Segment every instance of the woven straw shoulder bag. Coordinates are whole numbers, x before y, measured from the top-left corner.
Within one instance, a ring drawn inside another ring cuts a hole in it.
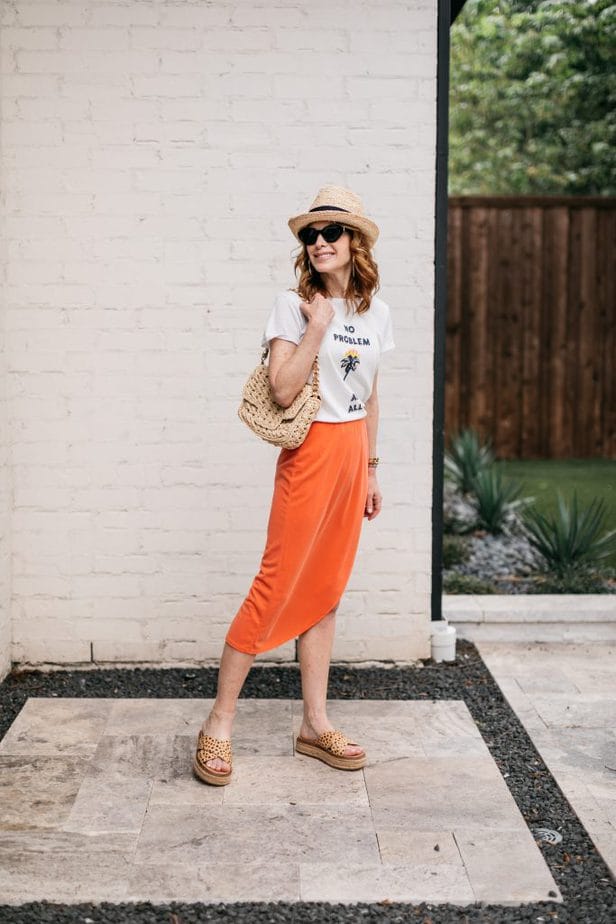
[[[295,449],[304,441],[310,426],[320,407],[318,356],[313,361],[313,381],[304,385],[290,406],[285,408],[276,403],[272,395],[268,366],[264,363],[270,348],[265,347],[260,363],[251,374],[243,388],[242,399],[238,412],[239,418],[263,440],[286,449]]]

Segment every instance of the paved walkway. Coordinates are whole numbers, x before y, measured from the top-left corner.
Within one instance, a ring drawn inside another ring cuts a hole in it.
[[[73,903],[84,901],[290,901],[375,902],[382,901],[471,903],[477,901],[505,904],[563,899],[546,863],[463,701],[333,700],[328,707],[332,722],[365,746],[370,759],[363,771],[338,772],[311,758],[293,753],[293,741],[300,724],[300,703],[286,699],[241,699],[234,731],[235,777],[228,787],[210,787],[193,778],[190,768],[197,731],[212,700],[174,699],[29,698],[0,745],[0,902],[16,904],[41,899]]]
[[[616,876],[616,646],[605,643],[517,643],[475,642],[482,658],[531,738],[564,795],[586,829],[612,873]]]

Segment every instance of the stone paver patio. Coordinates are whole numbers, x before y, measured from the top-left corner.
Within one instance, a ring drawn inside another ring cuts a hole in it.
[[[543,857],[463,700],[332,700],[328,708],[333,723],[366,747],[369,760],[363,771],[340,772],[292,750],[301,719],[301,703],[287,699],[240,699],[234,731],[234,779],[228,787],[210,787],[195,779],[190,768],[198,728],[212,701],[200,699],[49,698],[29,698],[0,744],[0,903],[110,901],[190,902],[287,901],[377,902],[382,901],[516,904],[562,898]]]
[[[482,658],[529,735],[562,792],[586,829],[612,873],[616,876],[616,645],[600,642],[579,644],[567,643],[523,643],[478,641],[477,646]]]

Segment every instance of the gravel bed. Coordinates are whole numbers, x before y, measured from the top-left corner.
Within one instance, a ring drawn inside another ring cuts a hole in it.
[[[525,922],[566,922],[570,924],[612,924],[616,919],[616,883],[559,788],[471,642],[458,639],[456,662],[435,663],[430,659],[408,666],[355,666],[331,664],[329,698],[464,700],[531,831],[542,826],[558,831],[564,839],[557,845],[537,841],[565,902],[543,902],[517,906],[474,904],[466,905],[384,902],[375,904],[283,903],[184,904],[175,902],[158,905],[147,903],[57,905],[39,901],[18,906],[0,905],[0,922],[10,924],[126,924],[193,924],[213,921],[276,922],[414,922],[421,924],[476,924],[521,924]],[[13,671],[0,686],[0,738],[5,734],[29,696],[207,698],[215,696],[217,668],[158,668],[38,671]],[[300,677],[297,665],[255,664],[244,685],[241,696],[251,698],[301,698]]]
[[[513,535],[495,536],[489,533],[482,531],[477,534],[472,534],[466,537],[470,553],[468,560],[457,564],[444,572],[445,574],[454,572],[490,581],[495,584],[498,593],[533,593],[533,580],[523,580],[530,575],[536,560],[532,548],[524,538]]]

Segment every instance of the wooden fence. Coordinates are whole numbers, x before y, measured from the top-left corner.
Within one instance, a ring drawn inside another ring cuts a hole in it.
[[[465,426],[474,428],[482,438],[490,438],[498,459],[616,457],[616,197],[556,196],[459,196],[449,198],[448,247],[448,297],[446,342],[445,439]]]

